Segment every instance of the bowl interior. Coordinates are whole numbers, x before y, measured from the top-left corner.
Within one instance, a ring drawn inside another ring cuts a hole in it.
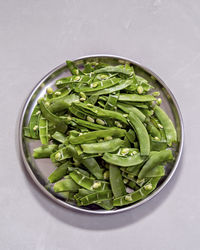
[[[63,64],[54,69],[45,76],[36,86],[31,93],[27,100],[22,113],[20,124],[20,130],[19,137],[21,154],[26,168],[37,185],[46,195],[58,203],[66,207],[69,207],[81,211],[93,213],[102,213],[106,214],[120,212],[124,211],[131,208],[139,206],[157,194],[167,183],[173,174],[178,164],[182,150],[183,142],[183,133],[182,120],[179,108],[174,97],[163,81],[154,73],[148,69],[133,61],[125,58],[113,56],[98,55],[96,56],[91,56],[80,58],[74,61],[78,67],[82,68],[85,63],[90,61],[103,62],[114,65],[129,63],[134,66],[136,74],[142,76],[148,80],[150,84],[156,88],[152,91],[158,91],[161,93],[161,97],[163,101],[161,106],[167,113],[174,123],[177,130],[178,138],[178,143],[173,149],[175,157],[175,162],[166,164],[166,174],[160,181],[155,191],[145,199],[129,206],[109,211],[106,211],[94,205],[81,208],[71,203],[63,201],[61,197],[57,197],[55,193],[48,189],[48,184],[47,177],[53,172],[55,168],[49,159],[34,159],[32,156],[33,149],[41,145],[39,141],[30,139],[23,137],[22,128],[28,124],[31,114],[38,99],[44,95],[47,87],[51,87],[55,88],[55,82],[58,78],[69,76],[70,74],[65,64]]]

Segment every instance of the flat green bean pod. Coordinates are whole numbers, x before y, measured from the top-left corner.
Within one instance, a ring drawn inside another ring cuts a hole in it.
[[[155,189],[158,182],[160,178],[161,177],[157,177],[155,178],[151,178],[149,182],[148,182],[142,187],[136,191],[132,193],[119,197],[114,199],[113,204],[115,206],[122,206],[130,204],[145,198]]]
[[[70,163],[72,162],[67,162],[61,165],[55,170],[54,171],[48,178],[49,182],[52,183],[53,183],[63,178],[68,172],[68,167],[73,165]]]
[[[109,167],[109,173],[111,188],[115,199],[116,198],[120,196],[124,196],[122,195],[126,194],[126,191],[124,183],[122,179],[121,171],[120,170],[117,166],[111,165]]]
[[[107,200],[111,200],[109,199],[112,198],[112,192],[108,190],[104,191],[99,191],[91,194],[87,194],[89,195],[82,197],[84,198],[80,198],[80,201],[81,205],[85,206],[91,204]]]
[[[83,152],[90,154],[99,153],[112,152],[117,150],[123,143],[123,141],[122,140],[117,138],[118,139],[115,139],[108,141],[96,143],[88,144],[82,144],[81,146],[83,150]]]
[[[47,145],[43,145],[39,147],[34,149],[33,152],[33,156],[35,159],[44,158],[49,158],[51,154],[57,150],[58,146],[59,145],[54,144],[51,144]]]
[[[79,185],[82,187],[92,191],[97,191],[110,190],[110,184],[108,182],[96,180],[85,175],[76,170],[71,173],[70,172],[70,177]]]
[[[150,95],[146,95],[130,94],[120,94],[119,99],[119,101],[132,102],[146,102],[155,101],[156,99],[156,98]]]
[[[164,129],[167,140],[168,145],[171,146],[173,142],[176,142],[177,140],[177,134],[173,124],[171,120],[165,112],[165,111],[158,106],[156,105],[154,109],[155,113],[155,114],[161,123]]]
[[[42,144],[47,145],[49,140],[48,131],[48,120],[46,119],[42,116],[40,116],[39,125],[39,134],[40,140]]]
[[[55,124],[55,125],[57,129],[57,131],[61,132],[62,133],[66,132],[67,128],[67,126],[61,118],[55,115],[49,110],[48,109],[45,105],[43,100],[41,99],[38,100],[42,114],[48,121],[50,121]]]
[[[86,142],[91,140],[100,138],[104,138],[108,136],[118,137],[122,137],[125,136],[125,130],[117,128],[109,128],[111,129],[104,130],[100,130],[86,133],[73,138],[69,140],[71,144],[81,144],[85,142],[86,144]]]
[[[128,65],[120,65],[116,66],[108,66],[94,71],[94,73],[98,74],[99,73],[118,73],[123,74],[129,76],[133,76],[134,74],[134,72],[133,68]]]
[[[73,102],[79,102],[79,96],[74,94],[70,94],[72,95],[68,95],[58,99],[59,100],[56,100],[50,104],[49,109],[50,112],[55,113],[65,110],[69,108]]]
[[[102,158],[102,159],[111,164],[113,164],[117,166],[125,167],[136,166],[144,162],[146,158],[141,156],[140,153],[138,153],[132,156],[122,156],[115,154],[109,153],[105,153]]]
[[[173,160],[172,150],[163,150],[162,151],[156,152],[152,155],[150,156],[149,160],[145,163],[140,172],[138,176],[141,179],[145,177],[147,173],[157,165],[159,165],[169,161]]]
[[[119,83],[121,79],[119,78],[113,78],[109,79],[100,81],[96,81],[96,82],[90,84],[90,86],[88,86],[88,84],[81,83],[75,87],[74,86],[74,91],[77,92],[84,92],[88,94],[88,93],[93,94],[93,92],[99,91],[110,87],[115,85]]]
[[[128,87],[129,85],[130,87],[131,81],[129,80],[121,80],[118,85],[110,87],[110,88],[105,89],[93,92],[93,95],[99,95],[97,96],[108,94],[122,90]],[[87,95],[91,94],[87,92],[86,92]]]
[[[57,192],[70,191],[75,192],[79,190],[80,186],[76,184],[77,183],[73,181],[70,177],[71,176],[66,176],[65,178],[55,183],[53,188],[55,192]]]
[[[126,113],[128,114],[132,112],[133,113],[143,122],[145,121],[146,117],[140,110],[135,107],[134,107],[131,105],[119,103],[118,105],[117,103],[117,107],[118,107]]]
[[[134,129],[138,138],[140,146],[140,154],[143,156],[148,156],[150,152],[150,142],[148,133],[145,127],[141,121],[139,119],[134,113],[130,113],[128,117],[131,125]]]
[[[33,111],[29,122],[30,136],[30,137],[34,139],[38,139],[39,137],[39,121],[41,112],[39,107],[40,106],[36,105]]]

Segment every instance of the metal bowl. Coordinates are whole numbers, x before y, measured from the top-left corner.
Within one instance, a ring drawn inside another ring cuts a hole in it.
[[[26,169],[35,183],[44,194],[60,205],[77,211],[95,214],[112,214],[122,212],[139,206],[151,199],[163,189],[169,181],[177,168],[181,155],[183,147],[183,121],[179,107],[172,93],[163,81],[153,72],[135,61],[122,57],[110,55],[92,55],[79,58],[73,61],[78,67],[82,68],[85,63],[90,61],[103,62],[113,65],[128,63],[132,64],[137,74],[145,76],[154,87],[161,93],[161,97],[163,101],[162,106],[174,123],[178,134],[178,143],[173,149],[175,157],[175,161],[166,165],[166,175],[160,180],[156,189],[146,198],[132,205],[121,208],[117,208],[114,210],[106,211],[96,206],[78,207],[74,203],[66,202],[58,197],[46,188],[48,182],[47,178],[55,168],[49,159],[34,159],[32,156],[33,148],[39,146],[40,142],[23,137],[23,127],[27,125],[34,107],[38,99],[44,95],[47,87],[53,86],[57,79],[68,76],[69,72],[64,63],[54,69],[41,79],[32,91],[26,101],[22,112],[19,127],[19,145],[22,158]]]

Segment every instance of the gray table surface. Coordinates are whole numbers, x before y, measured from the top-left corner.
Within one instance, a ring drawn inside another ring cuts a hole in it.
[[[41,250],[68,249],[72,250],[129,249],[149,250],[172,249],[191,250],[200,249],[200,189],[199,185],[200,167],[199,139],[200,119],[200,1],[144,0],[122,1],[118,0],[52,1],[54,0],[42,1],[9,0],[0,2],[0,81],[1,85],[0,100],[1,121],[0,126],[1,135],[0,146],[1,165],[0,176],[0,249],[34,249]],[[174,94],[180,106],[183,116],[185,128],[185,142],[183,156],[177,172],[164,190],[155,198],[146,204],[136,209],[118,215],[108,216],[96,216],[81,214],[62,208],[46,198],[35,186],[30,180],[19,160],[17,138],[17,125],[21,109],[25,99],[40,78],[53,68],[68,59],[73,59],[80,56],[98,53],[105,53],[119,55],[131,58],[147,66],[158,74],[167,84]]]

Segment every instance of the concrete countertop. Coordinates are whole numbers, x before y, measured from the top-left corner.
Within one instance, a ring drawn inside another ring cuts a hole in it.
[[[200,44],[200,2],[196,0],[189,1],[155,0],[146,1],[142,0],[122,1],[118,0],[102,1],[93,0],[27,1],[23,0],[19,1],[8,0],[0,2],[0,66],[0,75],[1,89],[0,94],[1,128],[0,153],[1,157],[0,184],[0,249],[59,250],[64,249],[77,250],[81,249],[90,250],[108,249],[113,250],[123,249],[156,250],[167,249],[196,250],[200,248],[200,200],[199,183],[200,169],[199,165],[200,159],[199,147],[200,129]],[[68,59],[73,59],[81,56],[100,53],[119,55],[133,59],[145,65],[161,76],[175,96],[180,106],[184,121],[185,131],[185,142],[183,155],[178,169],[170,182],[164,190],[152,200],[142,206],[127,212],[111,216],[102,216],[82,214],[62,208],[45,197],[35,186],[26,173],[18,155],[17,128],[20,111],[27,96],[38,81],[53,68]]]

